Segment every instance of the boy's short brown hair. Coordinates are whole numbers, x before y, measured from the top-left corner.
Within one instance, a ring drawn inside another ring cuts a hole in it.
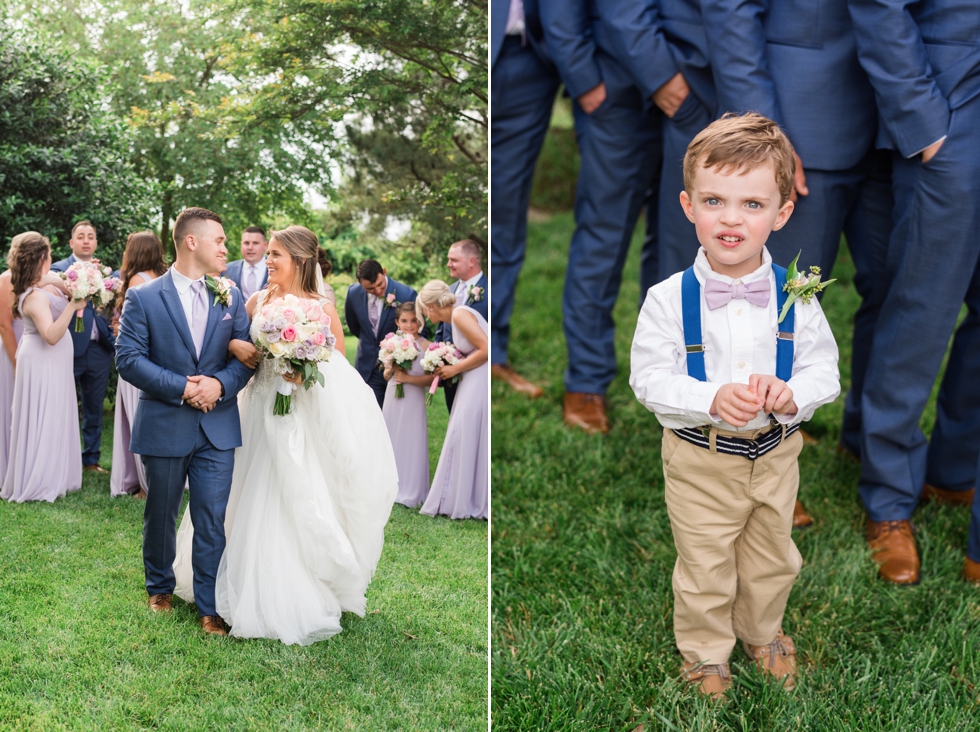
[[[700,132],[689,145],[683,161],[684,185],[689,194],[693,191],[695,173],[699,167],[718,168],[723,172],[750,170],[763,165],[770,165],[773,169],[781,197],[780,206],[789,200],[794,185],[795,165],[794,149],[785,134],[775,122],[757,113],[750,112],[743,115],[727,113]]]

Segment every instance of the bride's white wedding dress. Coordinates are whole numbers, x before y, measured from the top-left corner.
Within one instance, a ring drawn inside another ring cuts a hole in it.
[[[234,473],[225,522],[227,542],[216,580],[216,611],[231,625],[230,635],[247,638],[276,638],[287,644],[307,645],[341,632],[340,612],[348,611],[365,616],[366,591],[382,552],[384,529],[397,493],[397,468],[383,417],[373,392],[340,353],[320,365],[326,385],[294,390],[290,415],[273,416],[273,407],[281,377],[273,372],[270,361],[261,361],[251,382],[238,397],[244,444],[236,451]],[[185,512],[177,537],[176,595],[193,602],[191,551],[193,532],[189,512]]]

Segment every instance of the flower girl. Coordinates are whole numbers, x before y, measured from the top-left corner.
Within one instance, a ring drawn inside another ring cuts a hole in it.
[[[430,385],[434,377],[423,373],[420,357],[430,342],[419,336],[421,326],[416,314],[414,302],[407,302],[396,306],[396,326],[402,334],[415,340],[420,353],[407,371],[393,362],[384,369],[384,377],[388,382],[383,409],[383,413],[394,451],[398,471],[399,487],[395,502],[415,509],[423,503],[428,493],[430,473],[428,451],[427,419],[424,401],[426,388]],[[404,398],[396,398],[396,386],[402,384],[404,392]]]

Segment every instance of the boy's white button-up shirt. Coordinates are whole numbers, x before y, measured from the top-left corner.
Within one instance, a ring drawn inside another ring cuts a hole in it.
[[[632,345],[630,384],[638,400],[655,414],[663,427],[675,429],[708,425],[731,431],[749,431],[759,429],[768,424],[768,416],[762,411],[745,427],[735,427],[708,412],[720,387],[728,383],[748,383],[751,374],[774,375],[776,366],[777,296],[771,257],[764,247],[762,266],[739,281],[713,271],[702,247],[694,263],[694,271],[702,289],[701,304],[702,336],[707,382],[701,382],[688,375],[682,311],[681,272],[651,288],[642,307]],[[794,415],[776,414],[776,420],[788,425],[808,420],[819,406],[832,402],[840,393],[837,344],[816,298],[808,304],[796,301],[795,311],[793,376],[788,383],[799,411]],[[772,289],[768,307],[758,307],[743,299],[734,299],[712,311],[703,300],[704,281],[709,277],[728,283],[747,283],[769,279]]]

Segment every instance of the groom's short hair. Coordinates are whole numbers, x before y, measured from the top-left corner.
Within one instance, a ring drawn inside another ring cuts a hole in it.
[[[384,270],[381,264],[374,260],[369,259],[359,263],[356,269],[356,277],[358,281],[365,281],[372,284],[376,282],[379,276],[384,274]]]
[[[210,220],[222,225],[222,219],[215,213],[209,210],[198,207],[190,207],[181,211],[176,220],[173,231],[173,238],[176,247],[181,247],[185,239],[188,235],[195,234],[200,222]]]

